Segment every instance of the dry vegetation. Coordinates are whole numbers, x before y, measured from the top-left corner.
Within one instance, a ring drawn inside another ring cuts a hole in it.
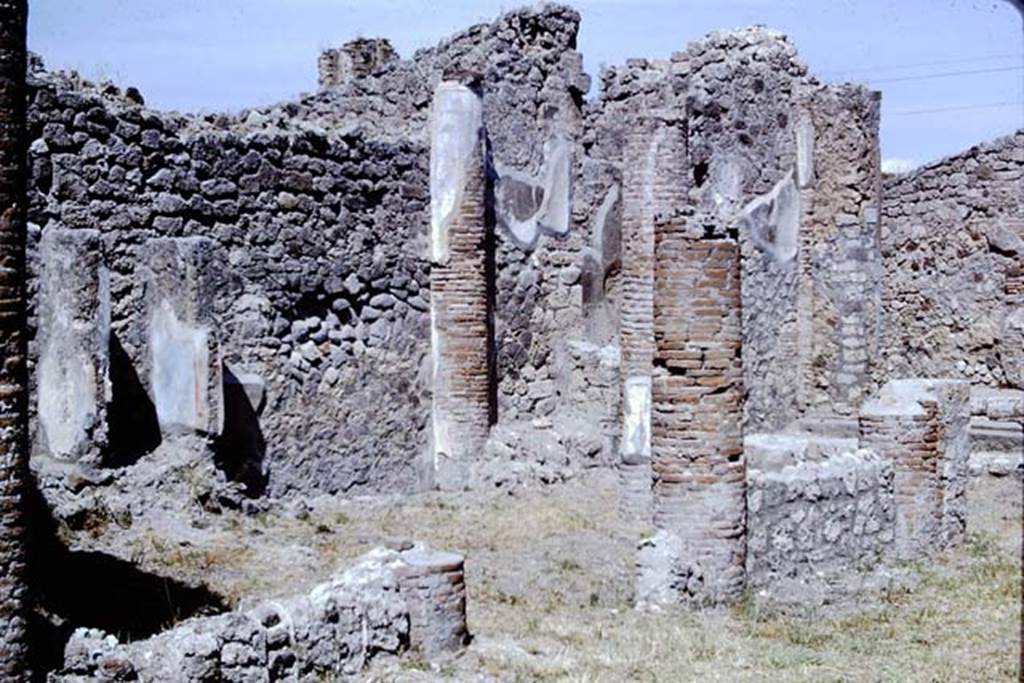
[[[898,568],[896,587],[856,604],[797,615],[770,608],[751,597],[730,609],[702,614],[684,611],[639,614],[630,607],[634,540],[645,530],[628,527],[616,518],[613,481],[598,476],[549,491],[495,498],[433,494],[394,500],[316,500],[303,520],[281,514],[221,516],[202,541],[194,539],[170,553],[167,540],[142,542],[154,567],[171,562],[176,575],[195,575],[236,601],[242,596],[285,594],[303,590],[375,545],[415,540],[466,553],[470,627],[476,639],[465,654],[440,666],[410,660],[378,662],[366,676],[374,680],[631,681],[679,681],[686,680],[861,681],[1016,680],[1019,655],[1021,588],[1020,480],[991,480],[973,491],[971,539],[967,545],[926,562]]]

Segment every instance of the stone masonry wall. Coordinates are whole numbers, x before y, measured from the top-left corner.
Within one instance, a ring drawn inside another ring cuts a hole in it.
[[[246,118],[254,125],[272,127],[307,124],[340,131],[360,129],[375,137],[424,143],[433,89],[443,78],[479,75],[485,126],[490,144],[496,230],[495,345],[501,419],[514,420],[553,414],[560,399],[551,390],[563,369],[553,363],[562,340],[578,334],[582,325],[579,253],[588,239],[573,224],[570,212],[573,181],[579,163],[576,145],[581,136],[583,95],[589,88],[589,78],[582,72],[582,57],[575,49],[580,16],[570,7],[550,4],[537,8],[511,11],[492,23],[473,26],[428,49],[419,50],[409,59],[378,60],[375,68],[356,72],[336,85],[287,105],[251,112]],[[343,46],[338,53],[381,52],[374,40]],[[355,61],[373,62],[372,55]]]
[[[875,382],[880,384],[889,377],[957,377],[979,385],[1024,387],[1024,309],[1021,302],[1021,264],[1024,260],[1024,225],[1019,218],[1024,212],[1024,130],[905,174],[886,177],[883,188],[882,247],[884,274],[882,359],[875,371]]]
[[[146,322],[139,250],[152,237],[207,237],[215,243],[218,267],[212,285],[222,353],[230,376],[251,378],[265,398],[252,405],[224,406],[237,419],[227,430],[245,435],[220,442],[222,459],[247,463],[241,470],[266,472],[256,488],[279,494],[294,490],[412,489],[420,484],[416,464],[425,447],[428,398],[418,377],[428,346],[427,151],[416,143],[370,141],[359,135],[337,136],[315,131],[290,129],[271,132],[151,112],[109,86],[101,89],[64,76],[37,72],[30,81],[31,240],[38,239],[40,228],[95,229],[101,234],[103,258],[109,270],[112,305],[111,370],[113,385],[111,448],[123,465],[160,438],[140,431],[153,421],[144,390]]]
[[[894,536],[893,464],[867,449],[833,455],[822,461],[782,464],[767,468],[748,468],[747,487],[748,527],[747,578],[750,589],[795,592],[796,585],[804,592],[841,590],[844,579],[849,581],[856,570],[869,570],[887,555]]]

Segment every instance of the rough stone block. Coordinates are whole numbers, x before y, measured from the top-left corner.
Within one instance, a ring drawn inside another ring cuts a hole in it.
[[[216,436],[221,431],[223,416],[222,366],[214,301],[219,277],[214,242],[205,237],[188,238],[159,238],[148,241],[139,249],[145,285],[145,317],[149,389],[161,429],[165,434],[187,431]]]
[[[97,231],[48,228],[43,234],[40,246],[40,290],[38,302],[38,336],[39,358],[36,374],[40,447],[51,455],[60,459],[98,461],[107,443],[106,407],[110,399],[110,384],[108,379],[111,311],[109,274],[103,263],[100,236]]]

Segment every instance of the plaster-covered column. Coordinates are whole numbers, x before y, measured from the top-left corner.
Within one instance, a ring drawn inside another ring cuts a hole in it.
[[[655,344],[654,322],[655,252],[655,226],[657,222],[680,216],[686,203],[685,138],[668,111],[656,111],[632,116],[626,127],[623,157],[622,220],[621,374],[622,378],[622,435],[620,445],[620,508],[625,517],[649,521],[651,516],[651,381]]]
[[[457,82],[443,81],[435,91],[431,124],[431,340],[433,371],[432,440],[432,484],[444,489],[460,489],[467,483],[470,465],[483,451],[493,414],[491,344],[487,257],[488,237],[486,206],[486,146],[480,94]]]
[[[185,238],[155,238],[140,247],[140,258],[146,289],[145,313],[148,374],[150,393],[161,430],[165,434],[197,433],[206,436],[215,436],[221,433],[223,418],[223,384],[217,318],[214,308],[215,295],[219,287],[213,241],[204,237]]]

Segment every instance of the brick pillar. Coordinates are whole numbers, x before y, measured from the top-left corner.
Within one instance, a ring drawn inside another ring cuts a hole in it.
[[[140,264],[146,286],[145,314],[148,376],[150,393],[161,429],[165,435],[187,433],[215,436],[221,432],[223,416],[223,385],[217,318],[214,308],[215,295],[219,287],[213,240],[203,237],[159,238],[149,240],[140,247]]]
[[[26,627],[26,582],[24,536],[24,487],[27,476],[28,387],[26,369],[27,344],[26,331],[25,259],[26,234],[25,227],[26,144],[25,117],[26,31],[27,3],[23,0],[0,0],[0,352],[4,361],[0,364],[0,681],[22,681],[30,678],[26,660],[28,645]]]
[[[968,456],[969,384],[965,382],[937,380],[895,380],[885,385],[876,397],[864,404],[859,420],[861,445],[876,452],[893,463],[896,510],[895,549],[900,558],[919,557],[964,540],[966,526],[966,485]]]
[[[97,465],[107,444],[106,408],[111,398],[108,374],[109,358],[111,305],[108,272],[103,261],[99,231],[50,228],[44,232],[39,249],[41,270],[39,282],[37,343],[39,360],[36,370],[36,389],[38,424],[37,439],[43,451],[58,459],[86,461]]]
[[[681,214],[685,206],[685,139],[678,125],[673,125],[669,113],[659,111],[635,116],[627,124],[623,157],[621,307],[622,436],[620,444],[620,510],[626,518],[651,521],[651,376],[654,357],[654,295],[655,223]]]
[[[433,368],[432,445],[432,483],[443,489],[461,489],[468,481],[470,464],[483,452],[493,414],[490,311],[488,287],[486,197],[487,192],[485,139],[480,96],[467,86],[445,80],[435,91],[431,124],[431,332]]]
[[[736,596],[743,590],[746,543],[745,471],[741,424],[743,407],[740,257],[738,244],[731,238],[710,238],[688,234],[683,225],[677,222],[659,226],[656,262],[655,333],[656,343],[653,406],[654,525],[659,531],[652,547],[641,547],[638,592],[639,603],[683,602],[693,604],[718,604]],[[663,556],[661,560],[649,564],[652,552]]]
[[[468,637],[464,572],[464,558],[458,554],[434,551],[423,548],[414,548],[401,553],[396,569],[400,589],[409,610],[411,647],[432,658],[456,652],[466,644]]]

